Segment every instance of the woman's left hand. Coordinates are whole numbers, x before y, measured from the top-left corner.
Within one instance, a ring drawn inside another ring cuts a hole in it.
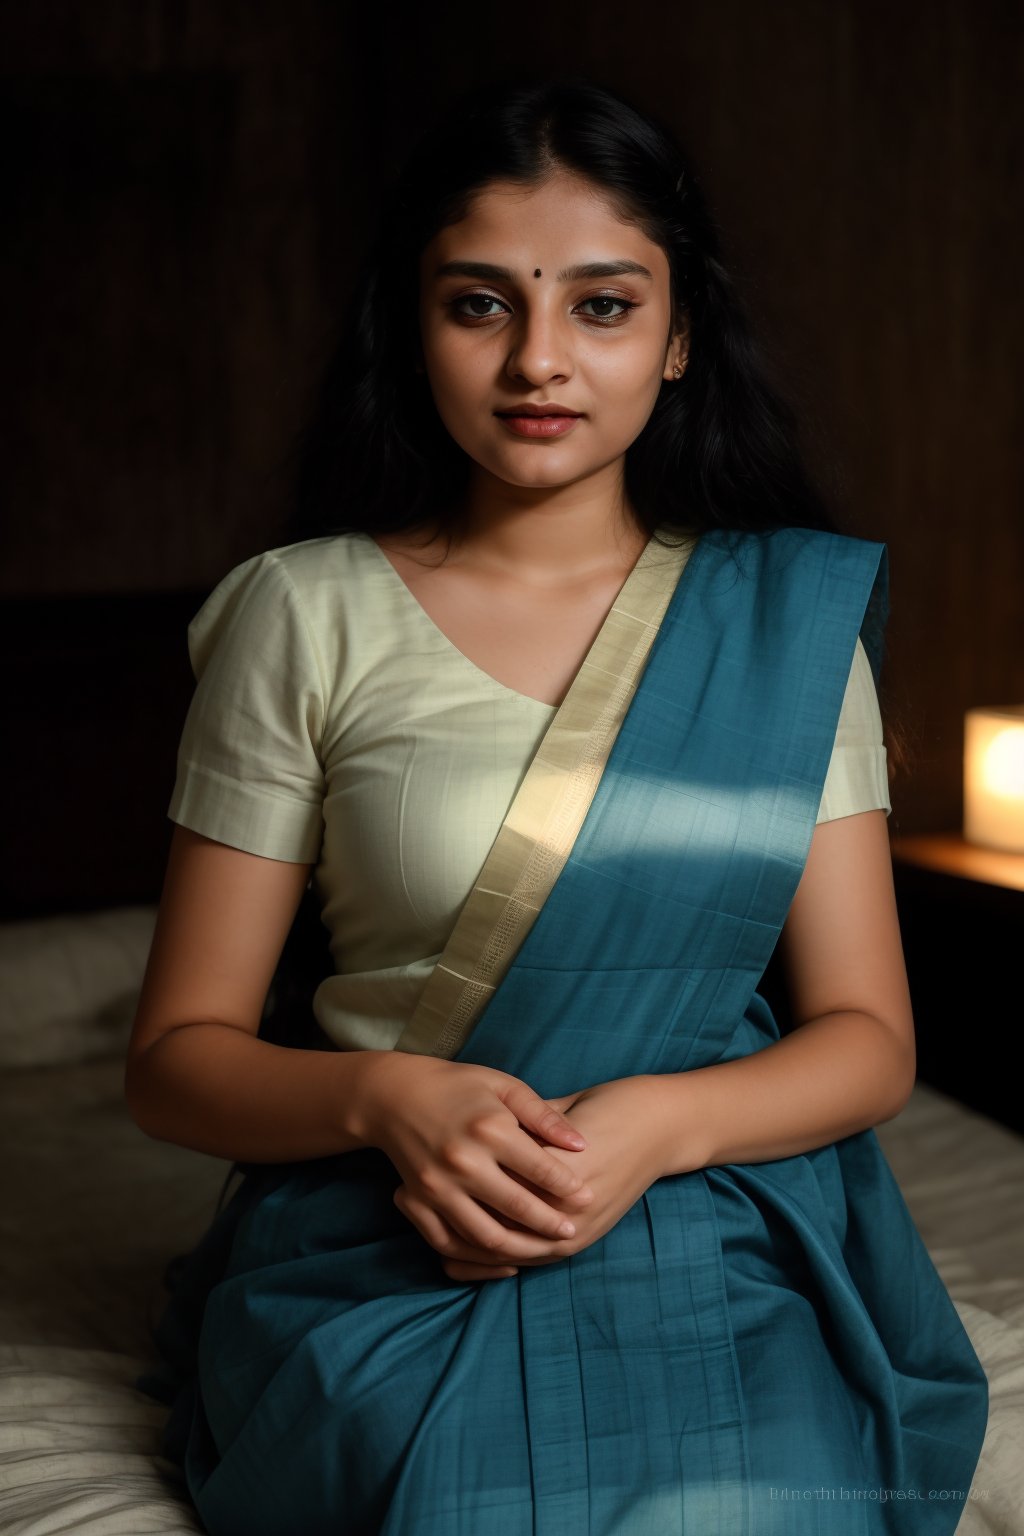
[[[461,1281],[505,1278],[521,1266],[547,1264],[587,1248],[610,1230],[664,1171],[664,1129],[653,1110],[652,1079],[647,1076],[633,1076],[591,1086],[581,1092],[548,1099],[587,1139],[586,1149],[575,1151],[545,1143],[552,1155],[568,1163],[594,1191],[592,1202],[581,1210],[542,1190],[526,1185],[574,1221],[575,1235],[562,1239],[543,1238],[499,1217],[514,1238],[507,1250],[474,1248],[451,1229],[449,1250],[443,1255],[443,1268],[450,1278]],[[402,1207],[415,1225],[415,1212]]]

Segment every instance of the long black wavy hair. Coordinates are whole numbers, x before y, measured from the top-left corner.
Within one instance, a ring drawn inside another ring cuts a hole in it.
[[[535,186],[557,169],[577,173],[604,190],[618,213],[664,250],[669,260],[674,329],[689,332],[689,359],[682,381],[663,384],[649,421],[626,453],[624,490],[648,537],[660,526],[681,531],[802,526],[841,532],[800,458],[795,413],[771,377],[723,260],[718,233],[698,178],[667,128],[602,86],[573,75],[541,83],[485,87],[463,97],[419,139],[383,197],[378,228],[367,254],[310,422],[298,445],[295,506],[289,533],[295,540],[354,529],[381,533],[422,527],[449,534],[458,527],[471,461],[447,431],[436,410],[425,375],[416,371],[420,256],[437,231],[465,217],[475,195],[497,179]]]
[[[634,223],[668,255],[674,326],[688,332],[689,358],[682,381],[663,385],[647,425],[626,453],[624,489],[644,531],[764,530],[792,526],[844,532],[801,458],[796,415],[755,337],[724,260],[716,225],[695,171],[668,129],[612,91],[577,75],[538,83],[491,85],[464,96],[419,139],[384,196],[376,234],[366,255],[309,423],[291,456],[296,490],[287,534],[292,541],[350,531],[381,533],[419,529],[449,537],[459,526],[471,462],[440,421],[425,376],[414,368],[419,354],[419,260],[438,230],[465,217],[475,194],[497,179],[534,186],[557,169],[578,173],[605,191],[619,214]],[[312,992],[332,968],[316,897],[307,890],[282,955],[260,1029],[261,1037],[307,1050],[329,1048],[311,1013]],[[890,765],[908,760],[906,737],[899,724],[889,719],[886,734]],[[221,1193],[222,1204],[233,1173],[257,1170],[262,1164],[233,1163]]]

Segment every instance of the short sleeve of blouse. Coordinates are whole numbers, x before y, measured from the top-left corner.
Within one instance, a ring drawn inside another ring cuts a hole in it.
[[[871,809],[891,810],[888,788],[887,761],[880,710],[870,663],[862,641],[858,637],[837,727],[835,741],[816,820],[820,823]]]
[[[179,744],[176,781],[167,813],[172,820],[212,839],[254,854],[285,861],[316,862],[321,844],[325,787],[320,746],[327,706],[323,666],[294,582],[273,550],[236,566],[213,591],[188,628],[189,655],[197,682]]]

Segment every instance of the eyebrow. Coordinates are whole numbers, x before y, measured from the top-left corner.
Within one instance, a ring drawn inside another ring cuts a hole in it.
[[[624,259],[612,261],[599,261],[576,265],[562,269],[556,276],[559,283],[623,275],[634,275],[653,280],[651,271],[638,262]],[[463,276],[485,280],[514,282],[518,280],[514,271],[505,267],[480,262],[452,260],[442,264],[435,270],[435,277]]]

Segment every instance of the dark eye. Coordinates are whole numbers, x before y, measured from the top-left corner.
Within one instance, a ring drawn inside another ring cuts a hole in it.
[[[594,314],[591,318],[606,322],[619,320],[636,305],[631,301],[609,295],[599,295],[583,301],[584,304],[603,306],[611,305],[619,307],[620,313],[616,314],[612,313]]]
[[[475,304],[483,306],[494,305],[501,305],[501,301],[491,295],[484,293],[472,293],[458,297],[450,302],[455,312],[468,318],[491,318],[494,311],[488,311],[484,308],[469,311],[463,310],[460,306],[470,304]]]

